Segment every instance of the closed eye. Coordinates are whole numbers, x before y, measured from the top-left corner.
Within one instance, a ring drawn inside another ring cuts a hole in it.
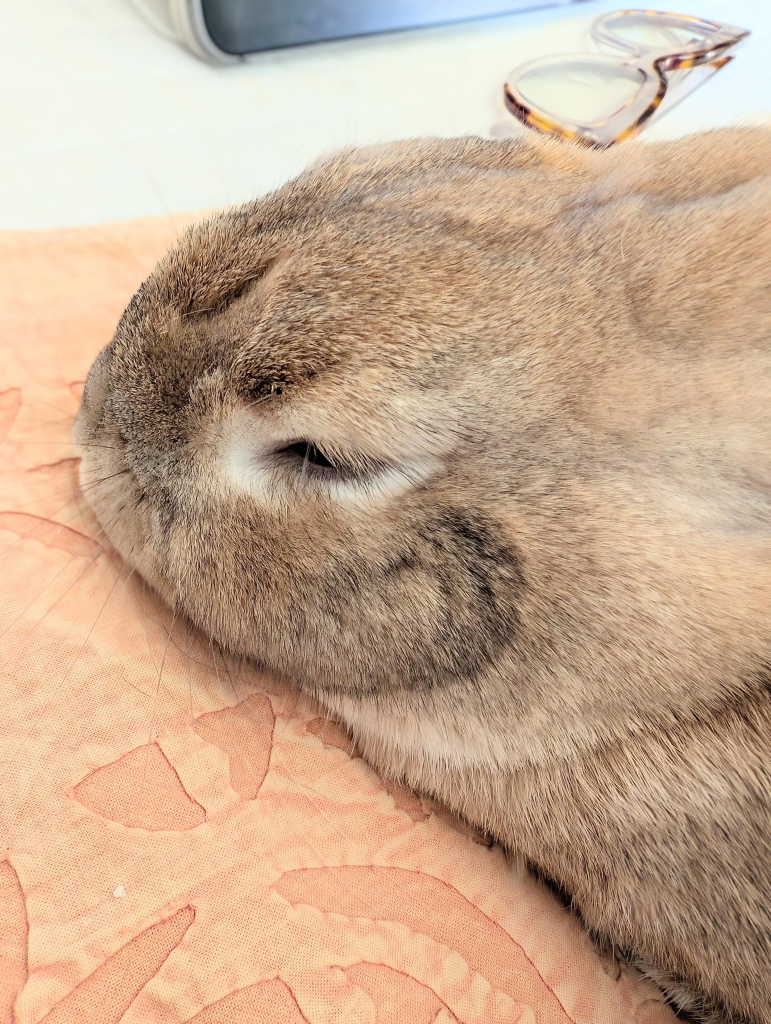
[[[307,439],[301,439],[285,445],[274,451],[273,456],[276,460],[303,476],[309,475],[330,480],[353,482],[365,482],[388,468],[386,464],[358,452],[348,453],[342,455],[336,452],[328,454],[314,442]]]
[[[290,458],[301,461],[305,465],[310,465],[320,469],[335,471],[339,468],[312,442],[307,440],[299,440],[279,449],[275,454],[281,457]]]

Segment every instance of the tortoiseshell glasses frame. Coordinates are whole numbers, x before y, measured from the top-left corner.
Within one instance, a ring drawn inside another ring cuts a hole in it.
[[[655,113],[672,107],[733,59],[736,49],[751,34],[748,30],[691,16],[645,10],[621,10],[599,16],[592,25],[592,37],[599,46],[615,50],[617,55],[587,53],[549,56],[522,64],[509,74],[504,87],[504,100],[509,111],[523,123],[545,133],[596,148],[605,148],[638,134]],[[523,84],[528,75],[561,71],[569,68],[603,70],[637,83],[639,87],[622,106],[603,119],[582,122],[560,117],[555,112],[542,109],[523,94]],[[632,41],[619,31],[654,28],[673,41],[666,49]],[[691,34],[691,39],[678,43],[678,34]]]

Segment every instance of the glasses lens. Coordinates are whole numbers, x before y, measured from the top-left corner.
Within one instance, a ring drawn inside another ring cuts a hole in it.
[[[700,48],[713,34],[709,26],[697,21],[690,22],[684,19],[641,14],[620,14],[605,21],[605,29],[628,44],[632,44],[636,50],[651,50],[669,52],[682,52],[694,48]]]
[[[581,59],[532,69],[524,73],[515,83],[527,103],[554,117],[559,123],[570,122],[590,125],[602,123],[628,104],[639,90],[644,80],[643,74],[635,69],[623,65],[607,64]]]

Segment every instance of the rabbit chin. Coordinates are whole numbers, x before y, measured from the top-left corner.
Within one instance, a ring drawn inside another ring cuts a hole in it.
[[[430,771],[438,769],[460,772],[478,769],[512,770],[519,759],[512,752],[511,744],[490,730],[481,718],[477,721],[472,713],[465,716],[462,722],[453,721],[444,708],[426,709],[426,703],[439,704],[430,694],[422,693],[419,700],[424,713],[410,715],[409,696],[398,692],[393,698],[381,693],[375,697],[355,696],[314,687],[313,696],[348,728],[363,756],[382,771],[397,776],[411,766],[419,765]],[[528,758],[534,751],[527,750]]]

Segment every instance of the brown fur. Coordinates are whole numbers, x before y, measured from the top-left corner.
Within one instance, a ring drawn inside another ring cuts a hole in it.
[[[524,855],[568,893],[590,928],[659,972],[678,1003],[715,1019],[771,1022],[771,132],[735,131],[597,153],[539,139],[501,143],[466,140],[414,142],[352,152],[320,165],[266,199],[216,217],[188,232],[143,286],[90,374],[78,427],[87,494],[114,544],[162,594],[225,646],[298,680],[345,720],[373,764],[432,794]],[[310,438],[338,469],[325,474],[280,448]]]

